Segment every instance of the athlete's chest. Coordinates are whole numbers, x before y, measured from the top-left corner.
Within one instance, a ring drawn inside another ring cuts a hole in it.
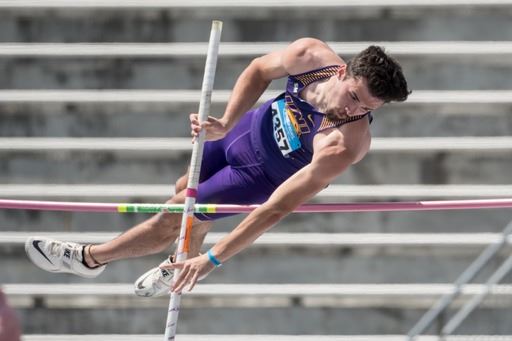
[[[291,153],[300,149],[312,150],[312,142],[315,134],[317,133],[323,119],[323,115],[318,113],[313,110],[312,106],[304,102],[297,103],[290,95],[286,95],[274,101],[271,106],[272,116],[273,133],[275,141],[281,152],[285,157]]]

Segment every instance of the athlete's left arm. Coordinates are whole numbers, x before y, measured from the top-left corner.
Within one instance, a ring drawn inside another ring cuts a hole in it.
[[[248,215],[234,230],[213,246],[211,250],[214,256],[221,262],[225,262],[236,254],[250,245],[262,234],[294,210],[298,206],[307,201],[324,188],[338,175],[358,160],[361,154],[359,148],[353,148],[346,145],[343,133],[336,129],[329,134],[315,137],[313,158],[311,163],[304,167],[279,186],[267,201]],[[174,287],[174,291],[181,291],[185,285],[189,284],[190,291],[198,279],[204,277],[214,268],[206,254],[183,262],[170,265],[165,268],[178,268],[182,269]]]

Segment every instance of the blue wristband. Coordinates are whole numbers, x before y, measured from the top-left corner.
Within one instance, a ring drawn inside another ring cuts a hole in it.
[[[209,259],[211,263],[213,263],[216,267],[220,267],[222,264],[213,254],[210,249],[207,253]]]

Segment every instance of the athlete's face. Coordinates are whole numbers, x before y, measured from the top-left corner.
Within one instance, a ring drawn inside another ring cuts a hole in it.
[[[336,82],[328,99],[326,114],[330,119],[342,119],[367,113],[367,112],[375,110],[383,105],[385,102],[372,96],[369,91],[366,83],[366,79],[362,78],[346,77],[345,68],[344,66],[336,77]]]

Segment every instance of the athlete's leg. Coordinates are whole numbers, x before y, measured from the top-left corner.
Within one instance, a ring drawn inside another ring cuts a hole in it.
[[[105,268],[103,264],[120,259],[148,255],[162,251],[177,239],[181,223],[181,214],[160,213],[139,224],[111,241],[97,245],[85,245],[69,242],[65,242],[42,237],[33,237],[26,239],[25,248],[27,254],[34,264],[43,269],[50,272],[66,272],[89,278],[94,278],[103,272]],[[194,232],[191,237],[192,240],[197,238],[199,242],[193,241],[191,255],[197,255],[200,245],[209,226],[210,222],[202,222],[196,219]],[[171,203],[184,203],[185,190],[181,188],[182,181],[178,183],[178,194],[167,202]]]
[[[113,240],[106,243],[86,248],[84,253],[87,264],[91,265],[99,263],[101,264],[125,258],[142,256],[157,253],[163,251],[176,240],[179,235],[181,224],[182,214],[159,213],[129,230]],[[224,141],[205,142],[200,178],[199,183],[205,181],[227,165]],[[211,222],[195,219],[191,235],[190,256],[196,256],[199,252],[202,241],[211,226]],[[188,180],[188,171],[177,180],[175,187],[176,194],[166,203],[173,204],[182,204],[185,200],[185,191]]]
[[[176,240],[179,235],[181,224],[182,214],[158,213],[147,220],[139,224],[112,240],[102,244],[94,245],[85,249],[85,261],[92,267],[96,262],[102,264],[121,259],[137,257],[158,253],[165,250]],[[205,222],[195,219],[191,236],[192,243],[190,252],[191,256],[196,256],[202,243],[202,240],[211,226],[211,222]],[[167,201],[168,204],[180,204],[185,202],[185,192],[187,180],[186,174],[176,182],[176,190],[177,194]],[[198,244],[197,238],[201,240]]]
[[[113,240],[102,244],[85,247],[79,244],[55,241],[47,238],[29,238],[25,244],[27,253],[33,262],[43,269],[53,272],[69,272],[86,277],[96,277],[105,269],[104,265],[93,270],[90,267],[121,259],[152,254],[162,251],[177,239],[181,223],[181,214],[174,214],[162,213],[154,216],[129,230]],[[207,143],[205,145],[203,165],[200,180],[199,188],[212,177],[218,178],[218,172],[228,168],[227,152],[243,135],[247,139],[250,120],[246,118],[241,120],[240,124],[232,130],[225,139]],[[216,181],[213,188],[204,191],[206,195],[201,197],[207,199],[211,198],[213,203],[223,202],[221,196],[227,199],[246,198],[251,197],[246,195],[227,196],[223,194],[239,187],[247,189],[247,184],[242,181],[222,189],[222,185],[225,181]],[[196,255],[207,231],[210,227],[210,223],[197,220],[193,228],[191,255]],[[177,187],[177,194],[168,203],[183,203],[185,198],[186,175],[178,180]],[[246,147],[246,153],[249,159],[243,160],[244,166],[252,166],[251,160],[253,155],[249,144],[245,143]],[[200,196],[204,189],[199,189]]]
[[[244,168],[234,168],[231,166],[227,166],[199,185],[198,192],[198,202],[203,202],[214,203],[219,202],[247,204],[254,203],[260,203],[266,200],[272,192],[274,188],[267,180],[260,167],[256,165]],[[164,270],[156,267],[146,272],[135,281],[135,293],[140,296],[150,297],[164,295],[168,293],[173,278],[173,274],[172,270]],[[195,231],[191,239],[191,250],[190,255],[197,254],[202,243],[202,241],[210,225],[205,221],[193,227],[192,231]],[[196,214],[201,220],[218,219],[230,214]],[[167,264],[171,261],[167,259],[161,264]]]

